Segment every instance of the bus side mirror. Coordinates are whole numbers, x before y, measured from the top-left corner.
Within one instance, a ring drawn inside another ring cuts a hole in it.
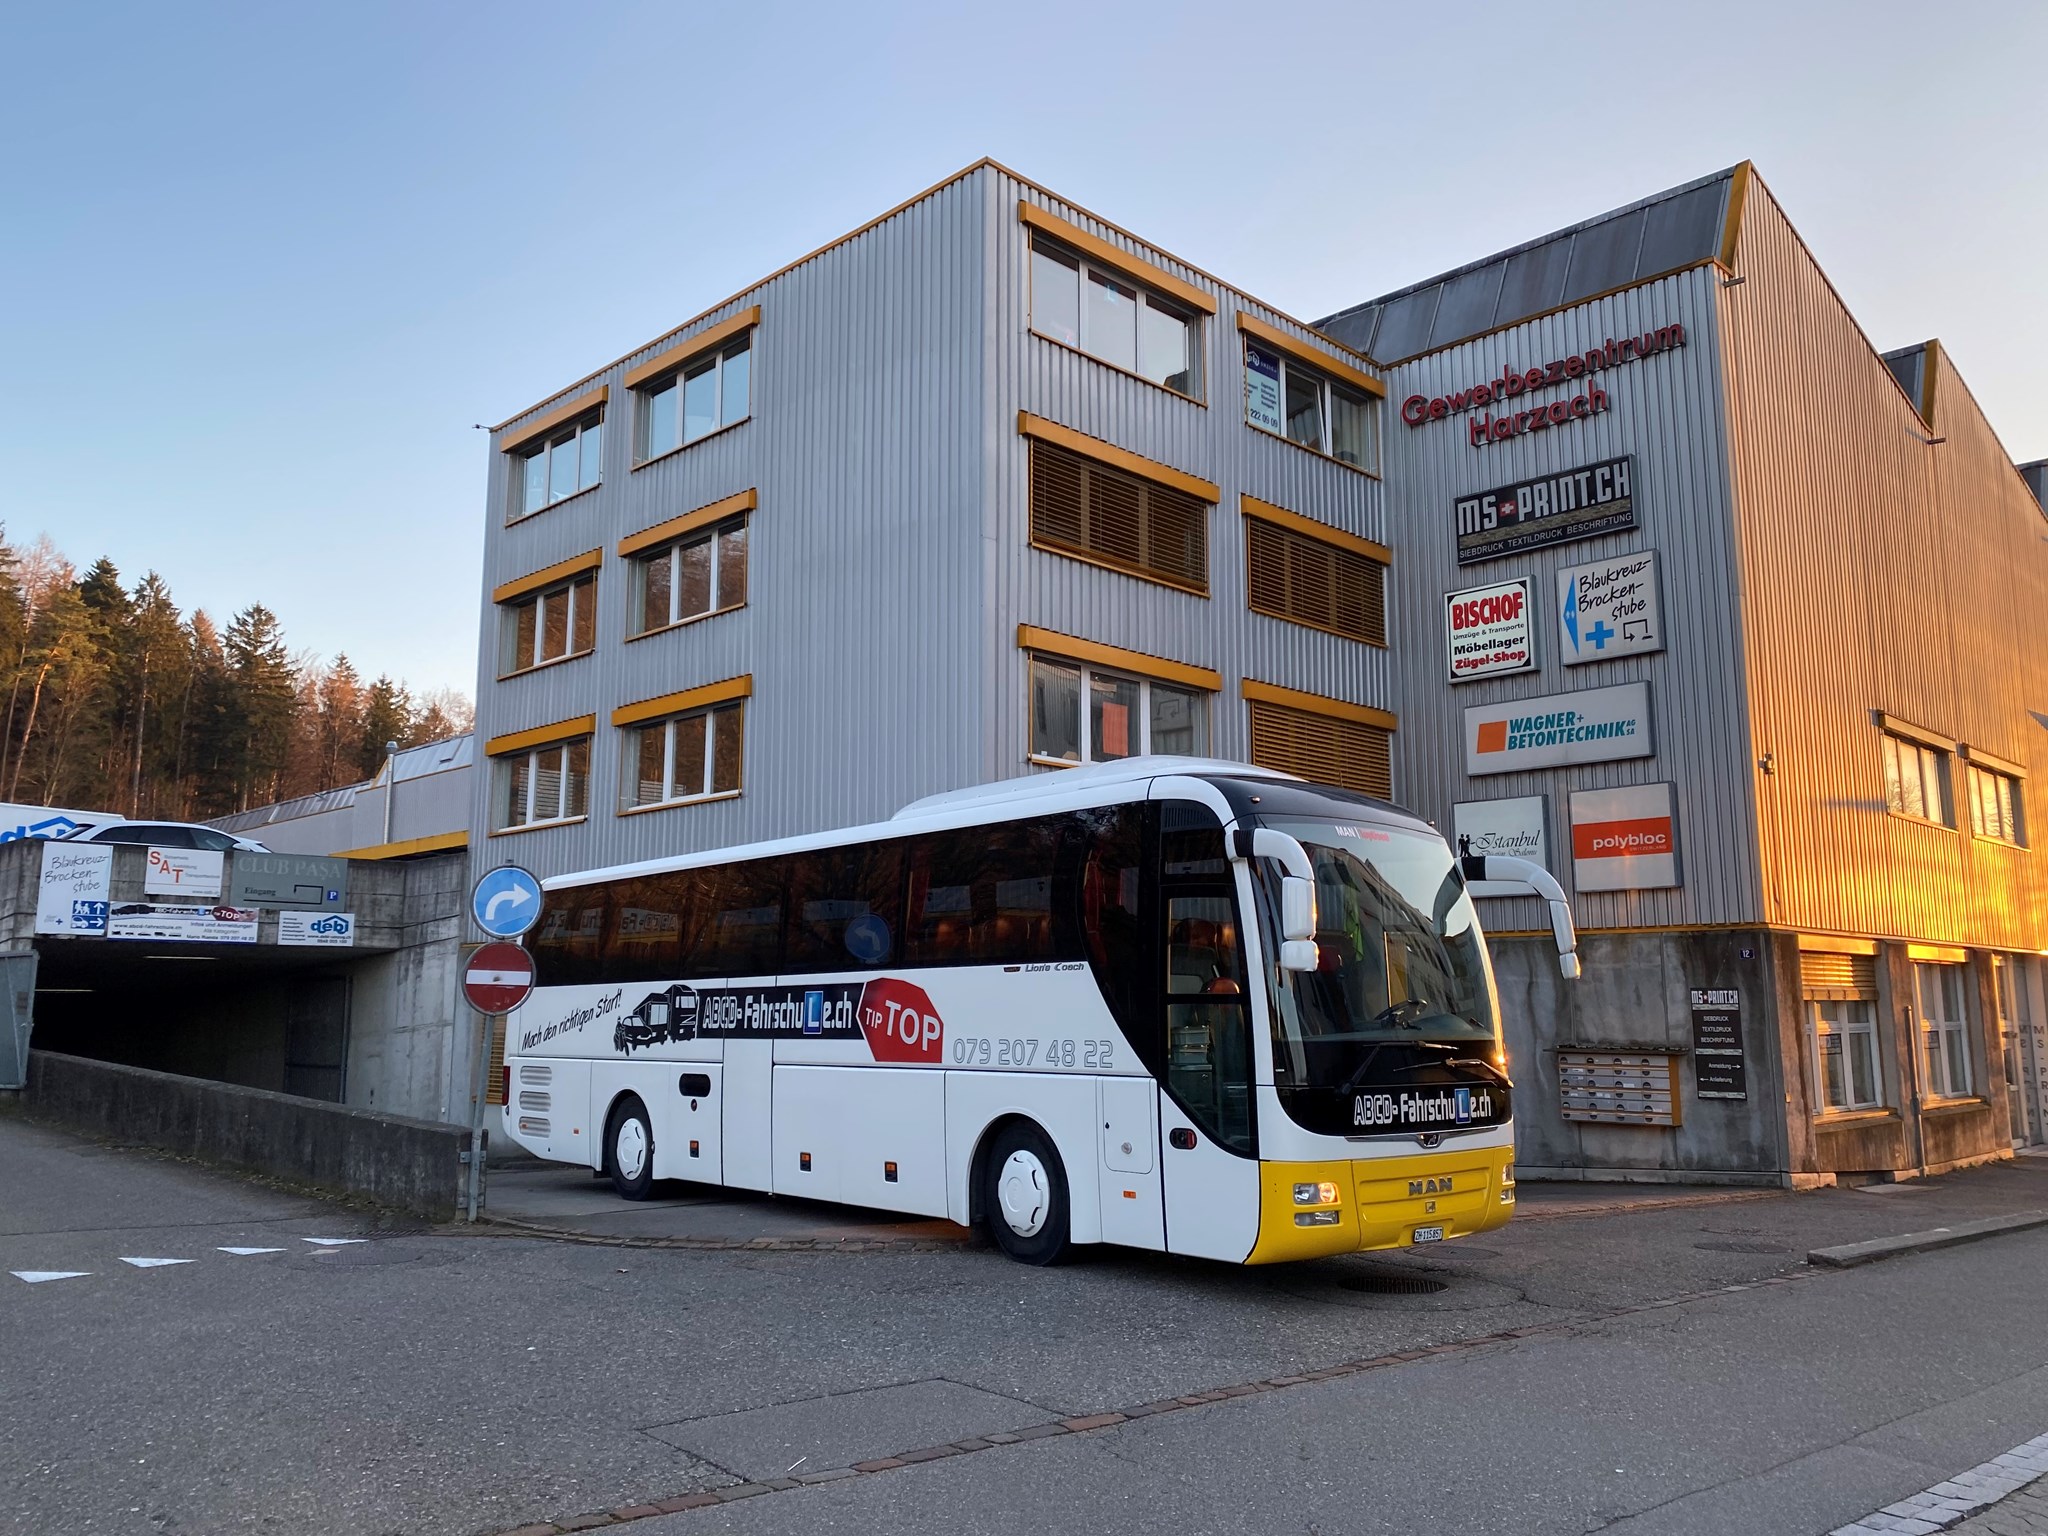
[[[1306,941],[1314,938],[1316,922],[1314,885],[1311,881],[1294,875],[1283,875],[1281,881],[1281,906],[1282,936],[1285,941]],[[1312,968],[1313,960],[1308,967],[1287,967],[1293,969]]]
[[[1312,939],[1284,940],[1280,947],[1279,968],[1286,971],[1313,971],[1318,968],[1319,958],[1318,946]]]
[[[1511,856],[1482,856],[1466,855],[1459,861],[1466,880],[1519,885],[1545,900],[1559,957],[1560,974],[1566,980],[1576,980],[1582,976],[1582,965],[1577,950],[1577,937],[1570,908],[1561,887],[1552,875],[1539,864]]]

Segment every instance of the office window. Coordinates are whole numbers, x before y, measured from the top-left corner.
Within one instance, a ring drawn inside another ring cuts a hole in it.
[[[1874,1002],[1866,1000],[1807,1000],[1816,1054],[1816,1083],[1822,1112],[1842,1112],[1879,1107],[1882,1102],[1882,1085],[1879,1071]]]
[[[603,430],[601,409],[519,451],[515,468],[515,517],[532,514],[552,503],[598,483],[601,476]]]
[[[650,552],[634,561],[636,615],[633,633],[641,634],[743,606],[747,600],[748,562],[748,519],[744,516],[728,520],[703,533]]]
[[[1379,466],[1379,420],[1376,404],[1370,397],[1335,382],[1287,356],[1249,341],[1245,342],[1246,418],[1251,425],[1284,436],[1299,445],[1377,474]]]
[[[1924,744],[1885,733],[1881,738],[1887,802],[1892,813],[1947,826],[1955,826],[1948,795],[1946,754]]]
[[[1255,517],[1246,517],[1247,593],[1250,609],[1274,617],[1330,631],[1359,641],[1386,646],[1385,567],[1361,553],[1322,541]]]
[[[1972,1092],[1972,1077],[1964,987],[1966,968],[1960,964],[1915,964],[1926,1092],[1935,1097],[1968,1097]]]
[[[1203,692],[1049,657],[1032,656],[1030,664],[1031,756],[1042,761],[1068,763],[1106,762],[1151,753],[1200,756],[1208,750],[1208,701]]]
[[[1207,503],[1194,495],[1103,464],[1046,441],[1034,440],[1031,446],[1030,522],[1032,542],[1055,551],[1079,555],[1116,569],[1207,595]]]
[[[577,819],[587,815],[590,740],[587,736],[493,759],[495,830],[503,830]]]
[[[510,675],[594,649],[596,576],[592,572],[553,588],[503,604],[500,675]]]
[[[651,459],[746,418],[750,413],[751,336],[745,336],[637,389],[640,439],[636,463]]]
[[[622,804],[626,809],[673,804],[738,793],[741,787],[744,702],[734,702],[645,723],[628,731]]]
[[[2018,780],[2006,774],[1971,764],[1966,773],[1966,795],[1969,805],[1972,831],[1976,836],[2016,845],[2023,843],[2019,815],[2020,800]]]
[[[1252,763],[1384,799],[1391,799],[1391,734],[1370,724],[1255,699],[1248,704]]]
[[[1034,237],[1032,249],[1032,327],[1039,333],[1192,398],[1200,398],[1198,320],[1193,313],[1112,270],[1099,268],[1044,237]]]

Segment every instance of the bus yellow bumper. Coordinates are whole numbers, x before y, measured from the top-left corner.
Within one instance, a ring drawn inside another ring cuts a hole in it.
[[[1464,1148],[1449,1148],[1410,1156],[1311,1163],[1264,1162],[1261,1166],[1261,1213],[1258,1239],[1247,1263],[1282,1262],[1352,1252],[1413,1246],[1419,1231],[1427,1241],[1467,1235],[1503,1225],[1514,1211],[1511,1147]],[[1297,1201],[1297,1187],[1315,1186],[1312,1200]]]

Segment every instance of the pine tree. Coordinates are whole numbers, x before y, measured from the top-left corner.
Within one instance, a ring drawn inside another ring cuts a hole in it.
[[[387,743],[407,744],[412,723],[413,705],[407,690],[381,674],[369,689],[357,742],[356,768],[361,779],[370,779],[381,769],[387,754]]]
[[[289,751],[297,688],[293,668],[276,615],[259,602],[238,612],[222,639],[231,686],[227,716],[227,743],[235,758],[228,768],[234,810],[244,810],[275,797]]]

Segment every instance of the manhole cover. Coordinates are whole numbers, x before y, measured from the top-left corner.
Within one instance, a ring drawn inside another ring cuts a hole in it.
[[[1339,1287],[1353,1292],[1387,1295],[1415,1295],[1439,1293],[1448,1289],[1447,1282],[1419,1275],[1381,1273],[1350,1276],[1338,1281]]]
[[[1764,1241],[1722,1240],[1695,1243],[1694,1248],[1701,1250],[1737,1254],[1783,1254],[1791,1251],[1786,1245]]]

